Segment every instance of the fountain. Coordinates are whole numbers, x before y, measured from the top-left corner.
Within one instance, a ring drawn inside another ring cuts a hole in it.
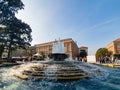
[[[64,45],[59,41],[53,45],[53,53],[49,55],[50,59],[49,61],[31,62],[22,64],[18,66],[10,67],[1,67],[0,70],[0,90],[97,90],[120,90],[120,86],[119,88],[120,82],[120,72],[119,68],[110,68],[97,65],[93,65],[86,63],[78,61],[73,60],[69,60],[67,59],[68,55],[66,55],[64,49]],[[61,47],[62,49],[62,50],[60,49]],[[65,82],[63,82],[64,79]]]
[[[44,79],[44,80],[48,79],[46,80],[63,80],[63,81],[83,79],[84,78],[88,78],[96,74],[101,73],[101,71],[98,67],[79,61],[71,60],[67,60],[68,56],[69,55],[65,54],[64,45],[60,40],[58,41],[56,41],[53,45],[52,52],[53,53],[48,55],[50,59],[49,61],[43,61],[37,62],[27,63],[17,66],[14,67],[9,69],[8,71],[7,69],[7,73],[11,73],[11,75],[24,80],[32,80],[30,79],[39,80]]]

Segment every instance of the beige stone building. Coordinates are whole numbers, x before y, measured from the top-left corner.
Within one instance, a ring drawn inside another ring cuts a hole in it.
[[[75,59],[78,53],[78,47],[76,43],[76,42],[73,41],[72,38],[68,38],[68,39],[59,40],[64,43],[65,51],[66,54],[69,54],[70,59]],[[57,42],[55,41],[51,41],[53,42],[49,42],[35,45],[36,48],[36,52],[39,53],[43,52],[46,56],[51,53],[52,53],[52,47],[53,43]]]
[[[120,54],[120,38],[117,39],[113,41],[109,44],[107,46],[108,51],[112,52],[112,54]]]

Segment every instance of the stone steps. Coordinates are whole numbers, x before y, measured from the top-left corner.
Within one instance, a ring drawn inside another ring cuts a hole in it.
[[[52,61],[50,62],[43,62],[34,64],[28,67],[23,71],[22,70],[21,74],[15,75],[13,75],[17,77],[25,80],[30,79],[47,79],[45,78],[50,79],[65,80],[73,80],[85,78],[89,78],[91,76],[89,75],[85,72],[78,66],[80,64],[75,62],[75,63],[68,61],[70,62],[66,61]],[[87,66],[88,68],[91,66]]]
[[[59,73],[54,73],[56,74],[52,73],[49,73],[45,76],[49,75],[47,76],[52,76],[50,75],[55,76],[76,76],[81,75],[81,76],[86,74],[84,73],[63,73],[65,74]],[[23,74],[25,75],[30,74],[28,75],[35,76],[41,76],[46,75],[44,73],[40,74],[42,73],[26,73],[28,74],[24,73]]]
[[[29,77],[26,75],[21,75],[23,74],[19,75],[16,76],[15,74],[14,76],[19,78],[22,79],[26,80],[31,79],[38,79],[36,80],[41,79],[41,80],[44,79],[50,79],[51,81],[51,79],[64,80],[74,80],[78,79],[89,78],[91,76],[87,75],[77,75],[69,76],[71,75],[67,76],[55,76],[57,77],[51,76],[29,76]]]
[[[83,76],[80,76],[68,77],[69,76],[65,77],[43,77],[45,76],[41,77],[34,77],[31,79],[38,79],[36,80],[41,79],[49,79],[47,80],[51,79],[49,80],[53,79],[54,81],[54,79],[61,80],[74,80],[78,79],[89,78],[89,76],[87,75]]]

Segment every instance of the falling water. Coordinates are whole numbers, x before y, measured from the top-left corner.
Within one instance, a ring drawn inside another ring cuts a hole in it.
[[[61,42],[59,41],[61,40],[57,41],[54,43],[53,42],[52,53],[65,53],[64,46],[65,45]]]

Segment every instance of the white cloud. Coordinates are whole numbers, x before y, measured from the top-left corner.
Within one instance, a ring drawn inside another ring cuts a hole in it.
[[[92,30],[97,28],[102,27],[115,21],[120,19],[120,18],[115,18],[108,20],[97,24],[92,26],[85,29],[83,30]]]

